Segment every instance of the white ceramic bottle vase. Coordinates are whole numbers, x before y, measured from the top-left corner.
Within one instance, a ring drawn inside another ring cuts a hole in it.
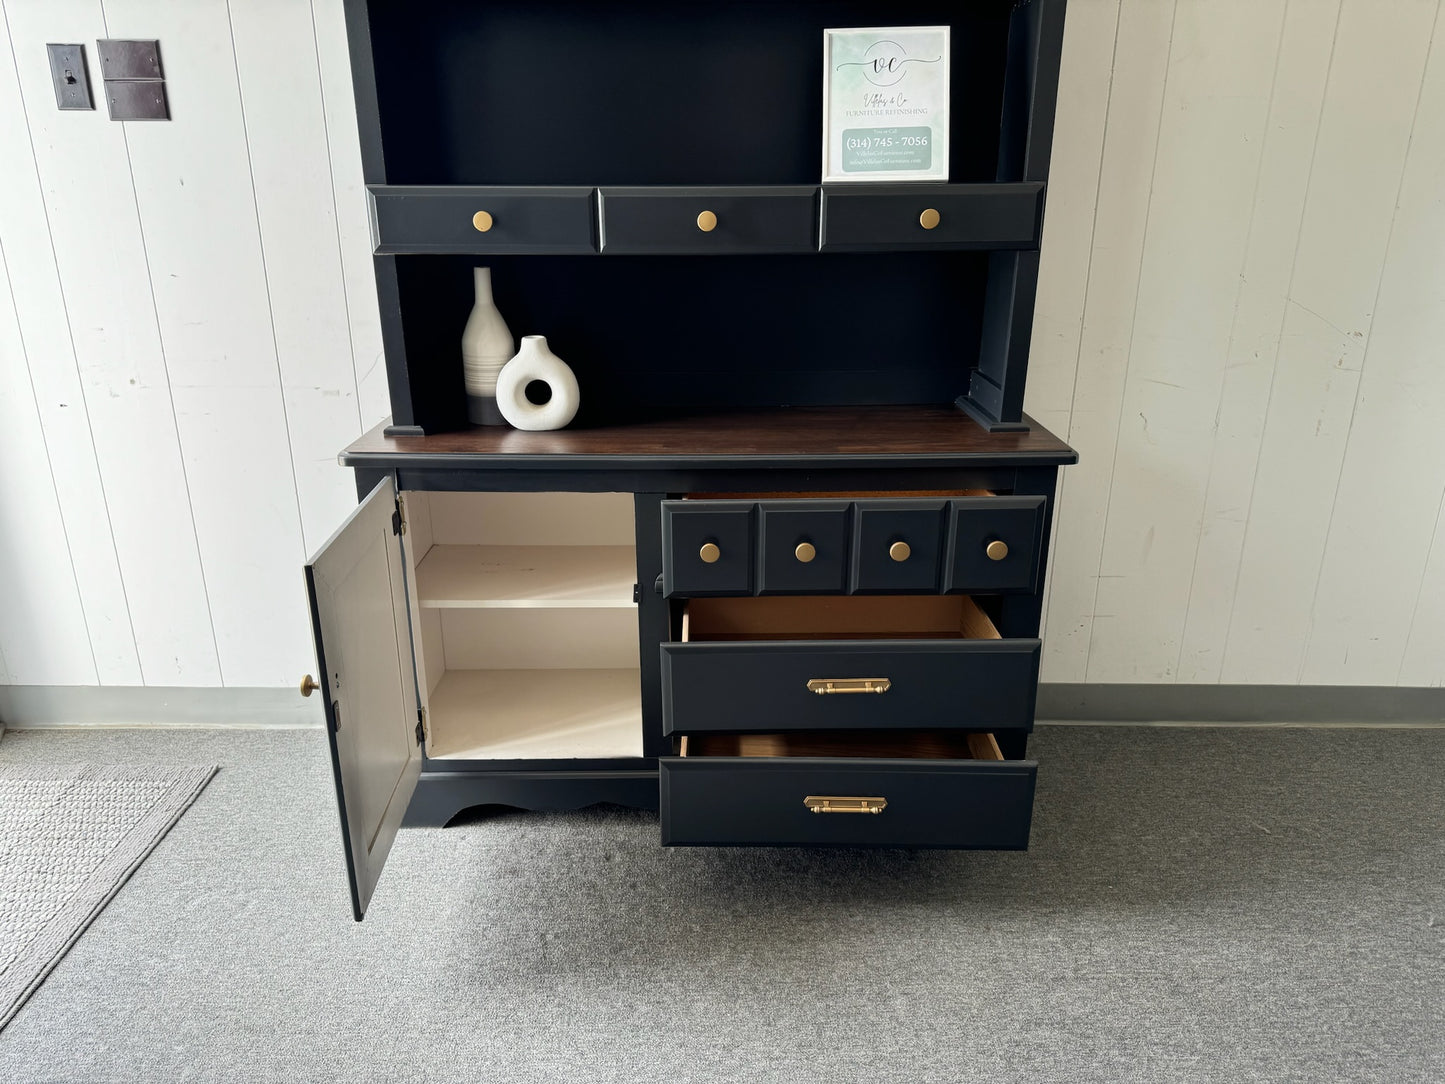
[[[496,386],[497,406],[508,423],[520,430],[543,431],[563,428],[573,420],[579,407],[580,393],[578,382],[571,368],[551,351],[543,335],[527,335],[522,338],[520,351],[503,369]],[[527,394],[529,385],[546,385],[535,389],[541,402],[535,402]]]
[[[478,267],[474,269],[475,302],[462,337],[462,353],[468,417],[473,424],[488,425],[507,424],[496,406],[496,388],[498,376],[502,368],[515,352],[515,342],[505,321],[493,302],[490,268]]]

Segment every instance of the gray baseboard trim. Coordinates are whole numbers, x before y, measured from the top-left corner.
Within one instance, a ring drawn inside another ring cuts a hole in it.
[[[0,686],[0,731],[6,726],[16,730],[61,727],[124,727],[128,726],[274,728],[320,727],[324,720],[319,698],[303,699],[296,689],[247,688],[44,686]]]
[[[1066,722],[1180,725],[1194,724],[1269,725],[1445,725],[1445,688],[1331,686],[1040,683],[1036,715],[1039,721]]]

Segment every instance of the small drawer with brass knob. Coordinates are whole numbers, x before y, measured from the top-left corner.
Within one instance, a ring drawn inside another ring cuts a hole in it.
[[[850,590],[865,593],[927,593],[939,591],[940,563],[944,543],[946,500],[876,499],[855,502]]]
[[[994,496],[983,498],[960,497],[950,501],[948,554],[945,563],[945,592],[1031,593],[1037,590],[1047,509],[1043,496]]]
[[[663,501],[662,516],[664,594],[685,596],[746,595],[754,592],[754,505],[752,501],[708,500]]]
[[[840,594],[846,589],[846,552],[849,502],[840,500],[775,500],[760,500],[758,520],[760,562],[758,580],[759,593],[766,595]]]
[[[826,251],[879,251],[917,249],[986,250],[1037,248],[1041,228],[1042,184],[1022,183],[887,185],[830,185],[823,188],[821,215],[821,250]]]
[[[593,188],[578,187],[405,186],[369,185],[376,253],[575,254],[595,253],[598,249]]]
[[[605,187],[599,190],[603,253],[610,254],[689,254],[805,252],[817,250],[817,187],[808,186],[682,187],[659,186],[638,188]]]

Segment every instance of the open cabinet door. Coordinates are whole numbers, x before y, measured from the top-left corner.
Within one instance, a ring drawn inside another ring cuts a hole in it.
[[[305,567],[319,671],[355,919],[361,920],[418,781],[421,759],[415,666],[408,619],[407,591],[394,482],[389,477],[378,484]]]

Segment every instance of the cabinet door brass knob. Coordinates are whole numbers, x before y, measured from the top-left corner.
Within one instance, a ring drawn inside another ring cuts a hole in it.
[[[1000,561],[1007,557],[1009,552],[1008,544],[1001,540],[994,540],[987,544],[985,551],[988,558],[994,561]]]
[[[485,233],[492,229],[494,222],[493,216],[488,211],[477,211],[472,218],[472,223],[477,231]]]
[[[935,228],[939,225],[941,218],[939,211],[933,208],[927,208],[920,214],[919,221],[923,229],[927,230],[931,230]]]
[[[911,556],[911,547],[905,541],[896,541],[890,545],[888,552],[891,559],[896,562],[904,562]]]
[[[303,678],[300,683],[299,688],[300,692],[303,697],[308,697],[320,687],[311,675],[307,674]]]
[[[795,549],[795,556],[798,561],[802,563],[810,563],[815,559],[816,553],[815,547],[810,543],[805,541],[799,543]]]
[[[717,222],[717,217],[714,212],[707,210],[703,210],[697,217],[696,222],[700,231],[705,232],[711,232],[716,228]]]
[[[717,562],[721,555],[719,546],[711,541],[702,545],[699,551],[699,557],[704,563],[711,564]]]

